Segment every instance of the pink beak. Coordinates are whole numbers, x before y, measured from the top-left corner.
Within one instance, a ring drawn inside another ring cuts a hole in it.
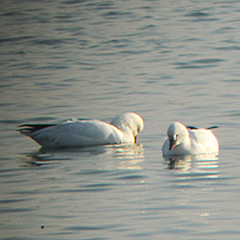
[[[172,139],[170,140],[169,141],[169,151],[171,151],[176,145],[175,141]]]

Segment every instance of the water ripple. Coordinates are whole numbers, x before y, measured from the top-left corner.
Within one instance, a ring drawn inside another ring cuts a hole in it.
[[[65,228],[64,230],[77,231],[84,231],[88,230],[87,231],[97,230],[101,230],[112,229],[120,226],[122,225],[116,224],[114,225],[108,225],[92,226],[74,226]]]
[[[214,180],[219,179],[218,161],[218,157],[214,154],[202,154],[200,155],[194,155],[180,156],[167,158],[165,159],[169,161],[169,169],[171,170],[175,170],[175,176],[177,178],[169,181],[173,182],[179,182],[177,183],[184,182],[194,181],[207,180]]]

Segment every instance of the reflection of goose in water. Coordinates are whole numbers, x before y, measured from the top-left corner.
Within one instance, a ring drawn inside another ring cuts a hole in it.
[[[167,133],[168,139],[164,143],[162,149],[163,156],[167,156],[186,155],[190,154],[194,155],[199,154],[206,154],[211,153],[218,154],[219,150],[219,146],[218,141],[214,134],[212,133],[211,129],[216,128],[216,126],[205,129],[198,129],[194,127],[187,127],[177,121],[169,126]]]
[[[43,147],[46,148],[62,148],[81,147],[112,144],[132,143],[136,143],[136,138],[138,134],[142,131],[144,127],[144,123],[141,117],[134,113],[126,113],[116,116],[118,117],[114,118],[110,124],[99,120],[70,120],[60,124],[29,124],[21,125],[19,131],[23,134],[30,137]]]
[[[139,170],[143,168],[144,160],[144,149],[143,145],[139,144],[136,144],[127,146],[122,146],[120,145],[115,147],[115,148],[114,158],[116,158],[117,161],[118,159],[118,169],[124,169]]]
[[[200,154],[198,155],[191,155],[177,156],[173,156],[163,157],[166,158],[164,159],[169,161],[169,169],[172,170],[178,170],[179,176],[182,180],[191,179],[197,179],[202,178],[206,179],[213,178],[218,178],[219,173],[218,168],[218,157],[214,154]]]
[[[80,159],[78,160],[94,157],[108,153],[109,149],[105,146],[92,146],[94,147],[78,148],[66,148],[62,149],[58,148],[41,148],[37,151],[30,153],[27,154],[27,158],[26,162],[31,165],[35,165],[37,166],[53,164],[57,162],[64,161],[73,160]],[[110,146],[112,145],[107,145]]]
[[[94,166],[100,169],[105,170],[122,169],[139,170],[143,168],[144,162],[144,149],[143,145],[139,144],[120,144],[118,145],[111,145],[95,146],[83,148],[54,149],[50,149],[42,148],[38,151],[33,153],[28,154],[27,161],[25,160],[29,166],[39,166],[60,163],[58,162],[65,161],[79,161],[79,163],[84,161],[88,162],[92,160],[94,162]]]

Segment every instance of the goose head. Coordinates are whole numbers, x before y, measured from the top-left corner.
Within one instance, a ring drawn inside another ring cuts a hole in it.
[[[136,144],[136,138],[140,132],[144,129],[144,122],[143,120],[138,114],[130,112],[131,113],[126,113],[119,115],[111,121],[111,124],[115,126],[121,130],[125,132],[129,132],[130,131],[134,138]]]
[[[173,150],[175,147],[179,145],[189,141],[189,133],[186,127],[182,124],[178,122],[174,122],[176,123],[171,124],[168,129],[167,133],[169,140],[169,151]]]

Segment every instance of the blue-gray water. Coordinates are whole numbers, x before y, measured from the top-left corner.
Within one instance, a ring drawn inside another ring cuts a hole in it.
[[[0,19],[1,28],[0,45],[0,91],[0,108],[1,112],[0,123],[0,173],[1,194],[0,201],[0,240],[92,239],[239,239],[240,207],[239,107],[240,61],[240,1],[216,0],[180,0],[98,1],[94,0],[24,1],[5,0],[1,2]],[[96,118],[109,122],[116,114],[132,111],[141,115],[145,122],[145,128],[138,138],[139,145],[130,146],[98,147],[65,151],[41,151],[36,143],[15,131],[18,125],[24,123],[52,122],[72,117]],[[199,158],[176,159],[173,163],[162,158],[161,149],[169,125],[175,120],[199,127],[220,126],[214,132],[219,139],[220,147],[219,157],[210,156]]]

